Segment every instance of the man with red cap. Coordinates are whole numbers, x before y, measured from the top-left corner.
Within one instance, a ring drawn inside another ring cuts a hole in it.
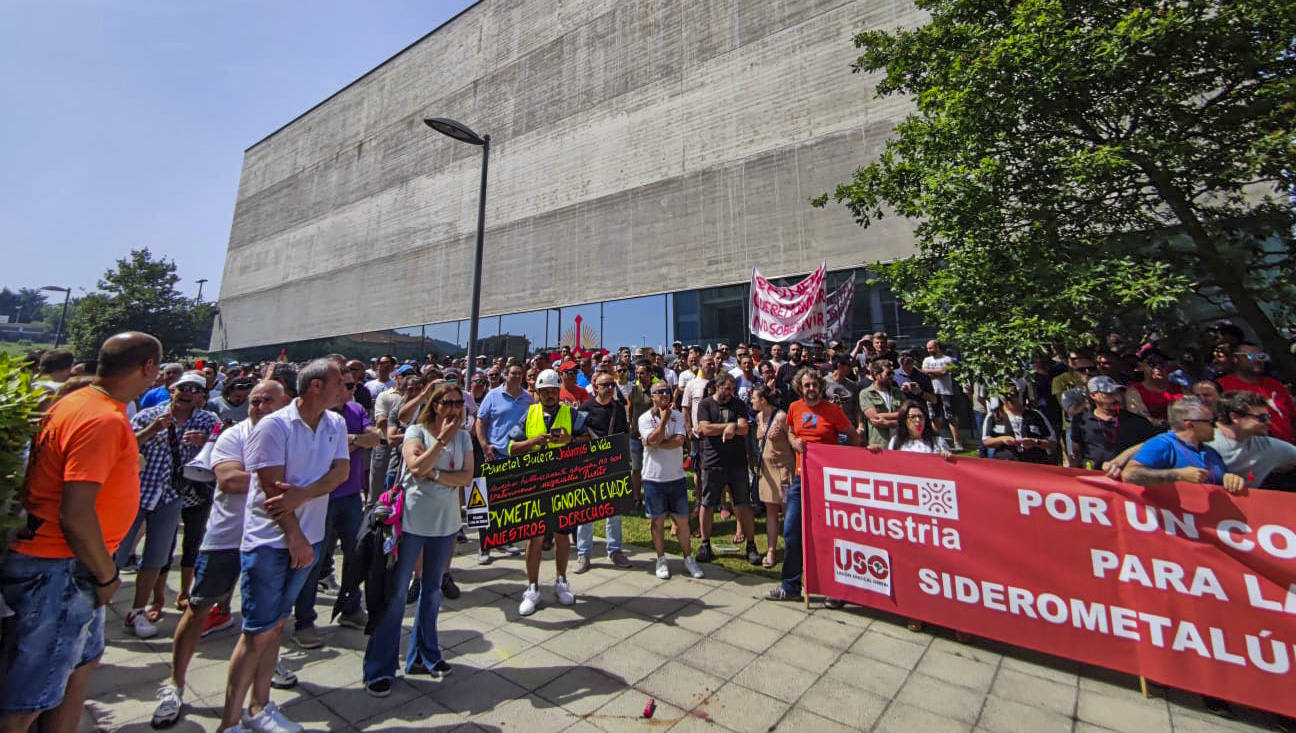
[[[559,402],[576,410],[590,398],[589,392],[577,384],[577,377],[580,372],[578,363],[568,358],[560,366],[559,371],[561,375],[561,385],[559,395]]]

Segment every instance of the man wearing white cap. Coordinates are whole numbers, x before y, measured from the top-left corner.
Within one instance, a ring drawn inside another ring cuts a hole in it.
[[[560,401],[562,386],[558,373],[551,369],[546,369],[538,375],[535,386],[540,401],[531,405],[523,418],[512,430],[509,436],[509,455],[517,455],[548,447],[560,447],[575,443],[585,442],[588,438],[583,414]],[[528,584],[519,608],[520,615],[526,616],[534,613],[540,601],[538,581],[542,556],[543,534],[529,539],[525,555]],[[571,605],[575,602],[566,578],[571,530],[555,533],[555,557],[556,575],[554,590],[558,602],[564,605]]]

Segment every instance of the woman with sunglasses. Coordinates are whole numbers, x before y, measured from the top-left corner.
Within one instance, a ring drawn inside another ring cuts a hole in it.
[[[445,568],[455,545],[455,537],[461,525],[459,489],[471,483],[474,471],[472,446],[468,434],[462,429],[464,398],[459,385],[446,382],[435,388],[417,422],[406,430],[401,450],[406,464],[401,478],[404,494],[392,587],[405,588],[420,558],[426,568]],[[415,611],[415,620],[405,660],[406,675],[428,675],[438,679],[450,673],[451,668],[442,658],[436,628],[442,593],[439,584],[423,583]],[[398,602],[389,605],[375,626],[366,646],[363,668],[365,686],[373,696],[384,697],[391,693],[395,672],[404,606]]]
[[[1157,427],[1164,428],[1167,423],[1167,409],[1170,403],[1182,396],[1182,387],[1170,380],[1167,359],[1161,351],[1155,348],[1149,348],[1139,357],[1143,376],[1142,381],[1132,384],[1133,389],[1138,395],[1144,410],[1140,413]]]
[[[907,400],[899,409],[899,420],[888,447],[892,450],[940,455],[942,459],[949,461],[953,457],[944,439],[934,429],[922,404],[913,400]],[[919,632],[923,630],[923,622],[917,619],[908,619],[907,627],[910,631]],[[871,452],[878,453],[882,450],[879,445],[867,446]],[[960,641],[965,641],[968,637],[961,632],[956,632],[956,638]]]
[[[1053,457],[1056,453],[1057,441],[1052,426],[1043,414],[1025,405],[1022,396],[1025,380],[1010,380],[1001,390],[1001,395],[997,400],[992,398],[989,403],[990,411],[982,425],[982,442],[985,447],[994,449],[994,459],[1013,460],[1050,465],[1056,463]]]
[[[759,459],[758,494],[766,509],[767,552],[762,562],[762,567],[771,568],[776,564],[776,553],[778,538],[782,525],[778,520],[785,506],[787,490],[795,473],[795,455],[788,438],[786,413],[779,407],[779,394],[773,386],[762,384],[752,389],[750,401],[755,415],[757,428],[755,438],[760,454]]]

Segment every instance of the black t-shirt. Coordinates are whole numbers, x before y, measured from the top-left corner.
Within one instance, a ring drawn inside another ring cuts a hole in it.
[[[603,437],[628,431],[628,421],[624,402],[614,399],[608,405],[601,405],[596,399],[592,398],[581,404],[579,411],[586,413],[585,428],[596,436]]]
[[[1080,462],[1079,467],[1084,467],[1091,462],[1091,467],[1100,470],[1104,461],[1108,461],[1130,447],[1154,437],[1159,432],[1150,422],[1141,416],[1127,411],[1122,411],[1112,420],[1104,421],[1096,417],[1091,409],[1074,418],[1071,424],[1070,435]]]
[[[702,467],[706,469],[745,466],[747,461],[746,450],[747,442],[745,436],[737,435],[726,441],[721,435],[702,437]],[[737,423],[738,419],[747,417],[747,409],[738,399],[731,399],[723,405],[717,403],[713,397],[707,397],[699,403],[697,412],[699,424],[705,422],[714,424]]]

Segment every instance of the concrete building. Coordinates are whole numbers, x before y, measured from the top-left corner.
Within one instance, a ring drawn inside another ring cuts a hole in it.
[[[636,298],[644,311],[662,315],[637,337],[647,343],[741,337],[746,286],[754,266],[768,276],[803,276],[825,260],[837,279],[869,262],[904,256],[913,250],[913,234],[901,218],[862,230],[842,208],[812,209],[808,199],[848,179],[855,168],[873,158],[909,106],[898,100],[873,98],[873,79],[851,73],[852,35],[863,29],[916,25],[924,18],[907,0],[483,0],[246,150],[211,348],[227,352],[387,330],[465,343],[480,170],[480,149],[439,135],[421,123],[425,117],[450,116],[492,137],[480,336],[522,332],[536,345],[555,343],[568,317],[549,322],[550,310],[579,308],[588,324]],[[857,283],[855,330],[905,331],[908,320],[886,290]]]

